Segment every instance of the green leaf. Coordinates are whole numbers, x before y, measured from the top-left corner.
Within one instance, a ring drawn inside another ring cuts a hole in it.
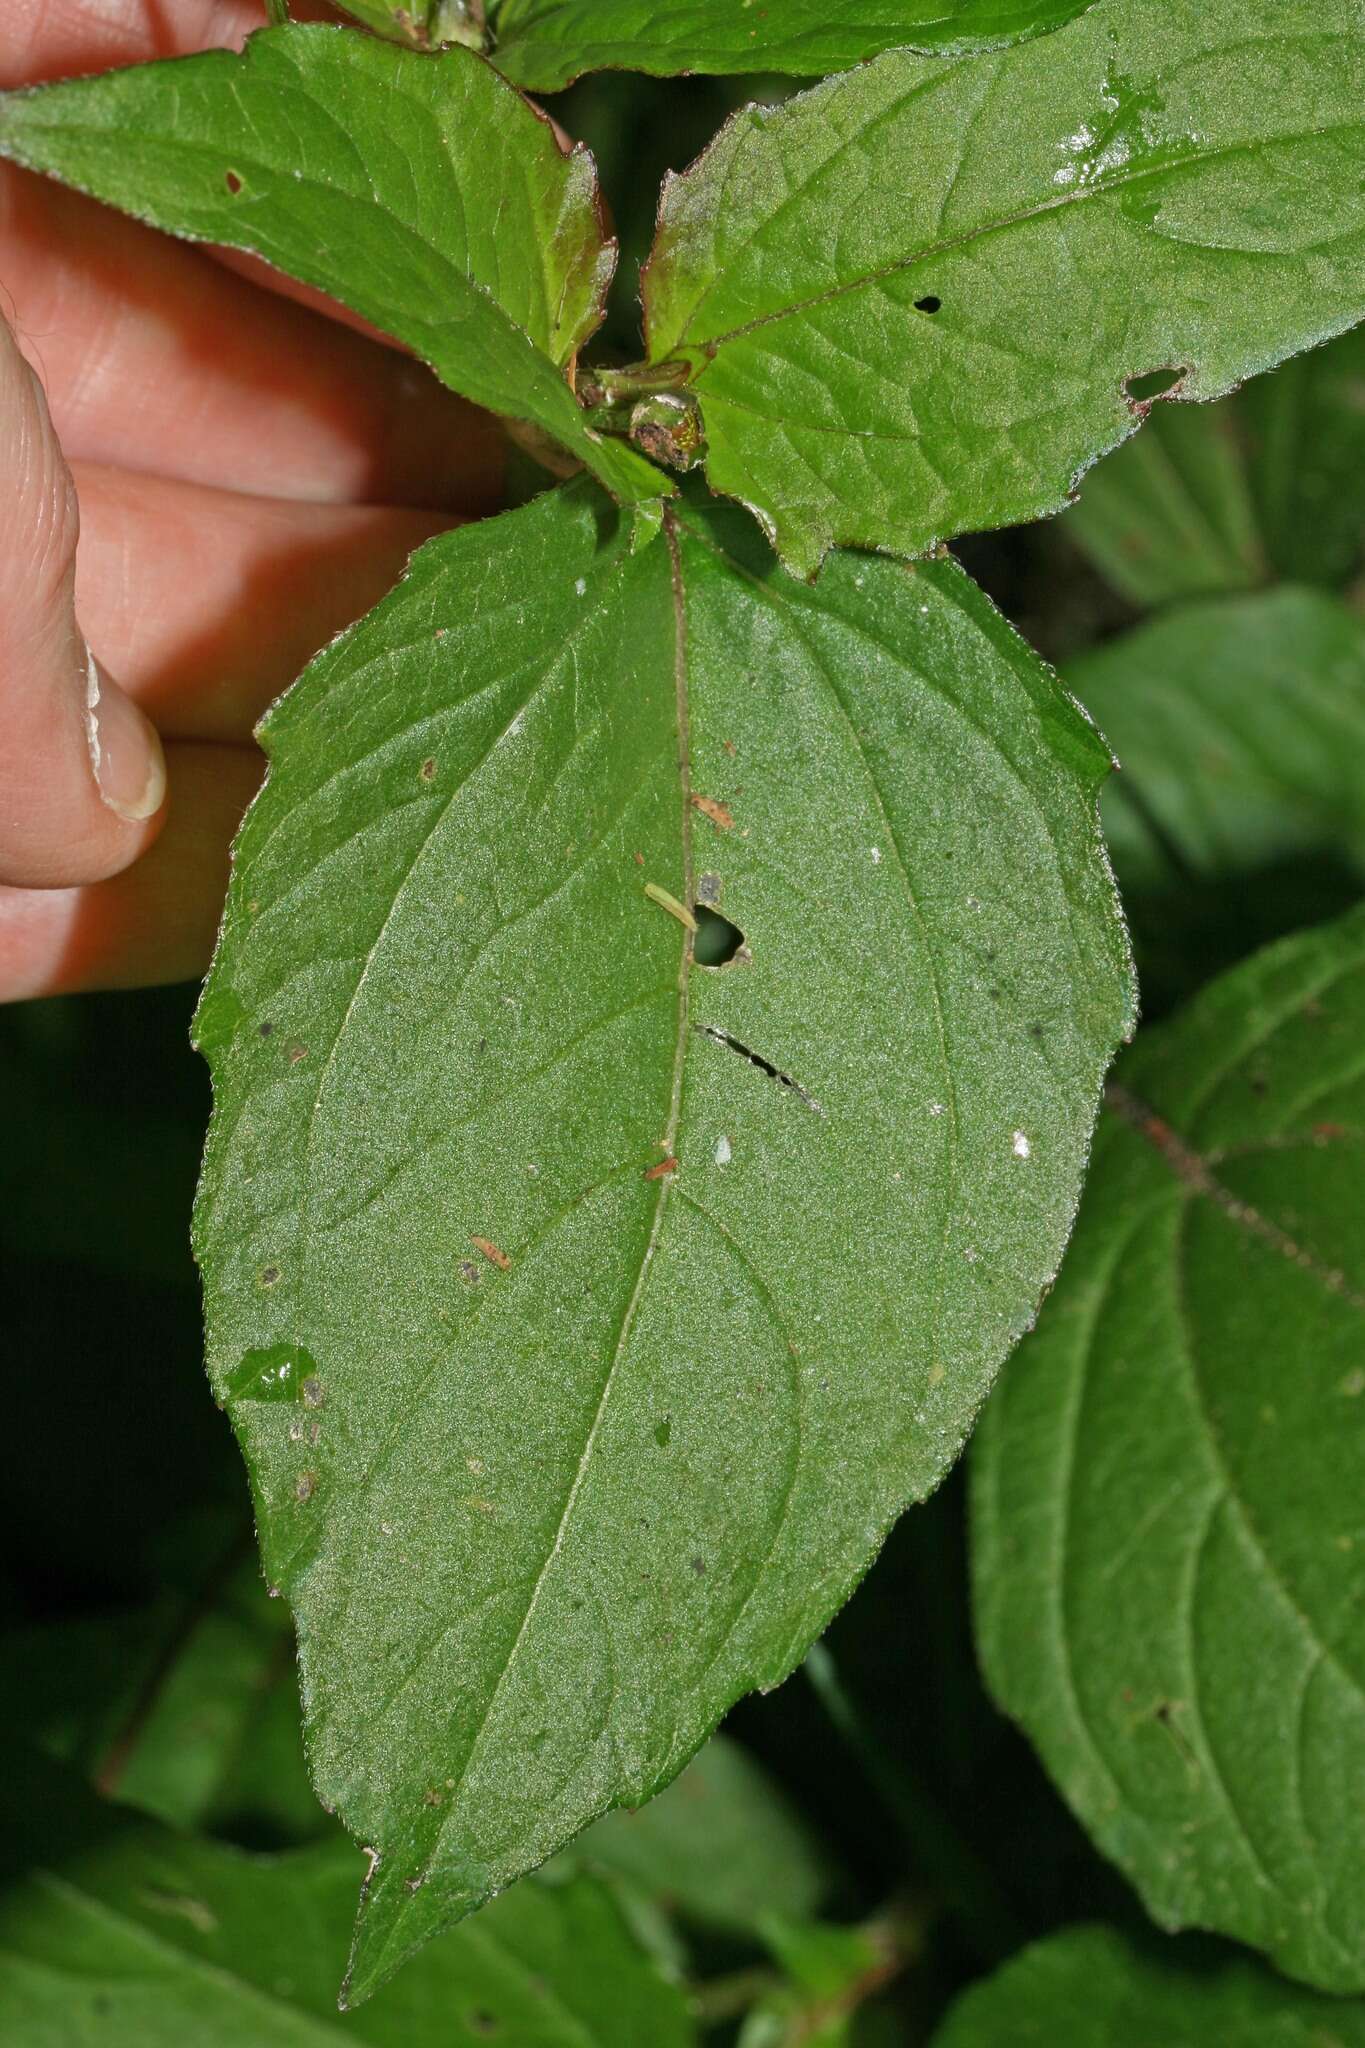
[[[894,52],[772,110],[746,108],[687,173],[668,182],[646,288],[649,359],[683,365],[703,412],[712,485],[753,507],[790,563],[809,573],[836,541],[915,553],[958,531],[1037,517],[1062,507],[1078,472],[1132,431],[1141,408],[1126,385],[1160,370],[1182,371],[1185,398],[1213,398],[1244,377],[1365,317],[1365,32],[1355,0],[1278,0],[1249,32],[1243,0],[1108,0],[1067,27],[1007,52],[949,62]]]
[[[1077,504],[1063,519],[1061,530],[1081,547],[1119,593],[1140,606],[1251,588],[1274,574],[1332,588],[1347,582],[1365,554],[1365,520],[1358,483],[1365,460],[1365,329],[1357,328],[1298,358],[1215,407],[1156,404],[1146,429],[1085,477]]]
[[[1131,1012],[1129,965],[1094,815],[1108,754],[1049,676],[956,566],[839,560],[813,593],[778,571],[745,518],[687,513],[658,545],[631,553],[631,522],[584,484],[430,543],[392,598],[321,656],[263,727],[272,773],[240,836],[223,937],[197,1023],[217,1094],[196,1230],[207,1293],[211,1375],[248,1455],[268,1576],[296,1611],[314,1782],[379,1859],[362,1913],[351,1995],[363,1996],[424,1938],[548,1855],[593,1817],[667,1784],[738,1694],[782,1680],[857,1582],[897,1512],[936,1485],[1058,1261],[1075,1203],[1100,1077]],[[693,963],[692,910],[743,944],[726,967]]]
[[[604,238],[592,159],[580,149],[565,157],[548,125],[479,58],[458,48],[433,59],[342,28],[293,26],[259,32],[240,55],[217,51],[0,96],[0,155],[53,175],[175,234],[250,251],[337,299],[417,352],[451,388],[495,412],[534,423],[580,459],[621,499],[657,496],[668,482],[631,448],[592,433],[566,381],[566,367],[599,324],[616,245]]]
[[[1365,1021],[1365,912],[1266,950],[1213,985],[1174,1023],[1143,1037],[1104,1120],[1072,1250],[1054,1298],[986,1413],[973,1460],[973,1563],[978,1642],[989,1687],[1024,1728],[1097,1844],[1129,1875],[1160,1925],[1209,1927],[1262,1947],[1285,1972],[1336,1992],[1365,1989],[1365,1804],[1359,1792],[1365,1733],[1365,1552],[1360,1483],[1365,1387],[1365,1252],[1359,1195],[1365,1102],[1360,1050]]]
[[[738,1743],[716,1734],[663,1794],[636,1812],[617,1811],[602,1818],[565,1853],[564,1864],[580,1864],[629,1881],[637,1890],[698,1926],[733,1933],[752,1933],[766,1916],[776,1914],[793,1921],[813,1918],[825,1900],[831,1880],[830,1860],[778,1786]]]
[[[16,1876],[0,1899],[0,2035],[8,2048],[264,2048],[302,2048],[344,2038],[390,2048],[480,2048],[493,2037],[522,2048],[688,2048],[695,2036],[682,1998],[634,1947],[607,1892],[586,1877],[555,1887],[532,1880],[436,1945],[360,2017],[337,2013],[334,1964],[350,1923],[357,1858],[339,1842],[275,1857],[252,1856],[176,1833],[156,1823],[82,1797],[52,1767],[20,1757],[16,1775],[34,1803],[20,1801],[12,1778],[3,1797],[6,1851]]]
[[[1266,580],[1266,568],[1236,415],[1236,399],[1215,405],[1156,403],[1144,429],[1085,476],[1077,504],[1064,515],[1061,530],[1084,551],[1115,591],[1136,605],[1147,606],[1249,589]]]
[[[1316,591],[1285,587],[1265,594],[1187,606],[1100,646],[1069,665],[1067,681],[1112,744],[1124,769],[1104,790],[1101,814],[1125,894],[1247,878],[1260,867],[1327,849],[1342,852],[1365,877],[1365,621],[1339,601]]]
[[[1331,345],[1283,366],[1274,376],[1254,381],[1238,401],[1251,450],[1250,475],[1267,552],[1276,571],[1284,577],[1331,586],[1341,585],[1358,570],[1365,555],[1365,512],[1359,483],[1365,468],[1365,329],[1356,329]]]
[[[777,72],[816,77],[855,66],[891,48],[909,47],[946,54],[1002,45],[1054,28],[1080,14],[1094,0],[839,0],[781,0],[781,6],[752,11],[735,0],[495,0],[489,13],[497,40],[493,60],[516,84],[533,91],[557,90],[586,71],[619,68],[655,74]]]
[[[1330,1999],[1285,1983],[1252,1961],[1224,1954],[1206,1954],[1202,1946],[1139,1944],[1110,1929],[1096,1926],[1071,1928],[1029,1948],[997,1973],[962,1996],[934,2038],[933,2048],[1158,2048],[1329,2048],[1365,2048],[1365,2004]]]
[[[1257,945],[1355,900],[1365,879],[1365,626],[1353,611],[1324,593],[1286,587],[1259,595],[1191,605],[1103,645],[1070,664],[1067,679],[1116,751],[1124,771],[1106,784],[1100,809],[1135,940],[1147,1002],[1188,990]]]
[[[0,1657],[7,1669],[24,1671],[24,1684],[3,1702],[3,1739],[37,1744],[128,1804],[173,1824],[248,1839],[255,1845],[300,1842],[316,1837],[326,1823],[309,1784],[302,1751],[291,1633],[279,1604],[268,1601],[256,1564],[236,1545],[237,1565],[226,1572],[221,1561],[193,1591],[166,1594],[145,1609],[56,1622],[10,1633],[0,1640]]]

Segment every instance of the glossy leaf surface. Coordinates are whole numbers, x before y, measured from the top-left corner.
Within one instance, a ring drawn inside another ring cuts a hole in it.
[[[17,2048],[303,2048],[346,2039],[387,2048],[481,2048],[491,2037],[526,2048],[688,2048],[695,2036],[681,1993],[635,1948],[609,1895],[589,1878],[551,1887],[532,1880],[432,1948],[361,2015],[341,2015],[336,2008],[334,1963],[351,1921],[357,1861],[354,1851],[336,1842],[275,1857],[252,1856],[175,1832],[118,1807],[101,1807],[41,1760],[14,1759],[33,1806],[6,1789],[3,1820],[10,1881],[0,1898],[0,2038]]]
[[[415,350],[453,390],[496,412],[533,423],[575,454],[622,498],[648,497],[669,488],[658,472],[624,444],[591,435],[566,380],[565,367],[598,324],[616,248],[604,235],[592,160],[584,151],[564,156],[549,126],[479,58],[460,48],[430,58],[349,29],[294,26],[260,32],[239,57],[222,50],[0,96],[0,154],[47,173],[178,235],[254,252],[289,274],[326,292]]]
[[[776,72],[815,77],[852,67],[891,48],[910,47],[950,54],[967,48],[1001,45],[1054,28],[1083,11],[1094,0],[844,0],[832,8],[826,0],[781,0],[781,5],[757,11],[728,0],[499,0],[489,12],[496,37],[494,61],[516,83],[535,92],[558,89],[585,71],[620,67],[654,74]]]
[[[983,1421],[973,1456],[973,1561],[978,1641],[988,1685],[1023,1726],[1096,1842],[1129,1875],[1160,1925],[1209,1927],[1261,1947],[1284,1972],[1339,1993],[1365,1989],[1365,1569],[1360,1482],[1365,1440],[1365,1212],[1360,1201],[1364,1121],[1365,913],[1269,948],[1213,985],[1174,1023],[1147,1033],[1111,1093],[1067,1266],[1035,1335],[1020,1351]]]
[[[1201,1947],[1137,1945],[1108,1928],[1078,1926],[1037,1944],[962,1997],[934,2038],[933,2048],[1150,2048],[1314,2048],[1361,2048],[1365,2041],[1365,2003],[1328,1998],[1280,1980],[1262,1966],[1231,1955],[1209,1956]]]
[[[371,1989],[422,1939],[549,1854],[597,1814],[665,1785],[739,1693],[780,1681],[859,1579],[893,1518],[952,1463],[997,1364],[1029,1321],[1069,1230],[1100,1077],[1131,1012],[1128,962],[1094,815],[1108,756],[1093,731],[958,568],[842,561],[813,593],[778,571],[743,515],[687,519],[641,553],[596,490],[578,486],[430,544],[393,597],[322,656],[264,726],[272,776],[241,834],[223,941],[197,1024],[218,1098],[196,1227],[208,1298],[211,1374],[248,1454],[268,1575],[295,1608],[316,1785],[379,1859],[363,1910],[352,1991]],[[693,962],[692,911],[729,926],[729,965]]]
[[[684,365],[703,413],[712,485],[750,505],[775,533],[785,559],[807,573],[837,541],[915,553],[954,533],[1040,516],[1061,508],[1078,473],[1134,429],[1130,380],[1179,371],[1185,396],[1201,399],[1365,317],[1365,36],[1355,0],[1275,0],[1250,27],[1240,0],[1107,0],[1066,28],[1008,51],[949,62],[894,52],[772,110],[746,108],[686,174],[668,184],[646,290],[649,358]]]

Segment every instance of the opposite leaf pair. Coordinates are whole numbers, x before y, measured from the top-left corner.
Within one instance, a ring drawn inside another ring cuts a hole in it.
[[[774,110],[748,108],[663,196],[658,240],[645,275],[646,353],[633,390],[684,390],[699,407],[708,481],[754,510],[786,563],[808,576],[837,542],[915,554],[958,532],[1056,512],[1082,469],[1129,434],[1145,406],[1128,385],[1158,369],[1179,376],[1182,396],[1202,399],[1361,318],[1365,249],[1365,38],[1353,0],[1276,0],[1251,36],[1239,0],[1107,0],[1063,29],[1007,50],[953,59],[895,50]],[[550,133],[482,59],[460,48],[431,59],[344,30],[289,28],[254,37],[244,58],[212,55],[11,97],[0,111],[0,150],[174,230],[252,250],[346,302],[419,352],[453,388],[552,437],[627,503],[672,489],[664,474],[583,414],[564,379],[598,323],[615,247],[603,237],[589,159],[560,157]]]

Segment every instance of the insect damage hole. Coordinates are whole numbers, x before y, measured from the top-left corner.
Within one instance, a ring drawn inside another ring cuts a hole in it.
[[[1175,396],[1190,373],[1189,365],[1176,366],[1168,365],[1148,372],[1136,374],[1125,379],[1123,389],[1130,406],[1137,408],[1147,408],[1157,399]]]
[[[930,315],[935,314],[941,309],[942,301],[937,295],[928,294],[914,301],[915,309]]]
[[[790,1075],[783,1072],[773,1063],[718,1026],[698,1025],[696,1029],[703,1036],[743,1058],[762,1073],[796,1095],[806,1106],[817,1114],[824,1115],[822,1105]]]
[[[696,965],[709,968],[721,968],[733,961],[745,943],[743,931],[717,910],[699,900],[694,907],[696,927],[693,943],[693,958]]]
[[[233,196],[239,195],[243,189],[243,178],[234,170],[228,169],[225,174],[225,183],[227,191]]]

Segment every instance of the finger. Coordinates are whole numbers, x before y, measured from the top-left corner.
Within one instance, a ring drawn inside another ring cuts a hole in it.
[[[244,36],[267,19],[263,0],[155,0],[7,0],[4,39],[0,47],[0,88],[184,54],[213,45],[238,46]],[[298,19],[333,19],[333,9],[305,0],[294,0],[292,11]]]
[[[52,427],[40,385],[0,321],[0,881],[42,887],[96,879],[116,872],[137,858],[155,835],[166,790],[160,743],[148,721],[96,663],[77,624],[73,583],[79,519],[74,485]]]
[[[41,370],[63,445],[72,457],[228,488],[288,498],[439,507],[480,513],[494,508],[501,487],[504,439],[492,418],[444,390],[425,367],[328,317],[253,286],[200,251],[142,226],[36,175],[0,164],[0,274],[25,351]]]
[[[255,749],[188,744],[170,747],[168,757],[174,800],[165,832],[144,859],[126,873],[90,885],[57,890],[0,888],[0,1001],[172,982],[201,976],[211,955],[228,880],[228,847],[264,770],[263,758]]]
[[[122,471],[75,465],[82,510],[82,539],[77,561],[77,606],[84,625],[130,695],[168,738],[246,742],[260,713],[334,636],[377,602],[400,576],[409,557],[430,535],[454,522],[434,514],[390,508],[307,504],[246,496]]]

